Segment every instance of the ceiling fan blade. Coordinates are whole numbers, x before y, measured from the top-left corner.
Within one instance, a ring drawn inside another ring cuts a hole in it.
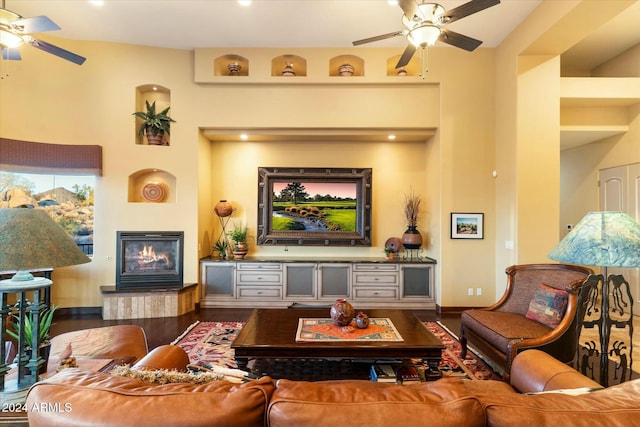
[[[415,46],[411,44],[408,44],[398,62],[395,67],[397,69],[406,66],[410,61],[414,54],[416,50]]]
[[[56,46],[44,41],[29,37],[27,41],[30,45],[34,47],[79,65],[81,65],[85,62],[86,58],[83,57],[59,47]]]
[[[398,36],[402,36],[404,33],[404,31],[398,31],[390,33],[359,40],[352,42],[353,46],[357,46],[359,45],[368,43],[382,40]]]
[[[462,18],[496,5],[500,3],[500,0],[472,0],[468,2],[448,11],[440,18],[441,22],[446,23],[450,23]]]
[[[406,17],[411,21],[416,14],[422,20],[424,18],[415,0],[399,0],[398,2]]]
[[[482,41],[448,30],[442,29],[438,40],[442,42],[468,51],[472,51],[482,44]]]
[[[2,56],[3,60],[21,60],[21,56],[19,50],[16,48],[5,48],[7,49],[2,49]]]
[[[25,34],[36,33],[50,31],[60,30],[61,28],[56,24],[52,20],[45,16],[36,16],[38,17],[24,18],[11,22],[11,26],[19,32]]]

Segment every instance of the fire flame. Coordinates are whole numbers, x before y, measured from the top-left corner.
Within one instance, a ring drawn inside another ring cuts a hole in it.
[[[162,253],[156,254],[155,249],[150,245],[144,244],[143,249],[138,254],[138,265],[144,265],[161,262],[165,263],[165,267],[169,269],[172,268],[171,263],[169,257],[167,253]]]

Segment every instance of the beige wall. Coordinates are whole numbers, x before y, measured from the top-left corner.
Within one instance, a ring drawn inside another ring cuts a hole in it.
[[[605,100],[587,108],[563,108],[561,114],[562,124],[591,124],[601,126],[627,126],[628,130],[621,134],[609,137],[578,147],[561,151],[562,170],[561,189],[563,202],[561,214],[561,237],[567,232],[562,225],[575,224],[589,211],[599,210],[599,189],[598,182],[600,170],[640,162],[640,103],[636,100],[614,102],[608,101],[606,93],[598,95]],[[616,85],[615,89],[613,83],[629,84],[637,89],[640,75],[639,61],[640,44],[591,71],[592,76],[598,80],[613,78],[609,93],[614,99],[620,97],[621,87],[624,96],[630,95],[629,91],[624,91],[624,86]],[[640,95],[636,90],[636,97]]]
[[[537,262],[552,262],[545,256],[564,235],[561,227],[569,223],[575,224],[583,214],[576,220],[568,219],[585,206],[577,207],[574,198],[582,205],[585,200],[573,191],[579,188],[581,196],[590,191],[585,181],[593,177],[593,171],[566,168],[571,162],[582,165],[592,163],[603,153],[602,149],[585,163],[568,157],[563,153],[560,161],[561,89],[560,63],[562,53],[589,35],[593,30],[625,10],[634,1],[545,1],[507,37],[497,50],[497,107],[496,168],[498,175],[496,182],[496,260],[496,294],[501,294],[505,285],[504,268],[510,265]]]
[[[0,71],[11,76],[0,81],[0,137],[66,144],[101,144],[104,151],[104,176],[97,180],[95,253],[91,264],[59,269],[54,274],[53,300],[62,307],[101,306],[99,287],[115,281],[115,231],[136,229],[185,230],[185,282],[198,282],[198,259],[208,254],[218,231],[212,208],[221,197],[232,201],[255,235],[256,218],[256,166],[290,165],[374,167],[374,239],[372,248],[296,248],[290,255],[332,256],[381,256],[385,239],[405,231],[400,201],[410,185],[425,198],[419,225],[428,242],[426,254],[437,259],[436,284],[438,304],[444,307],[489,305],[502,292],[505,267],[515,263],[543,261],[558,239],[560,210],[558,130],[559,122],[557,91],[559,76],[558,55],[589,33],[585,18],[606,21],[614,12],[593,13],[592,9],[605,1],[547,1],[517,28],[497,50],[481,48],[472,53],[450,48],[431,48],[428,74],[404,80],[385,77],[387,60],[400,54],[397,50],[376,48],[279,50],[245,49],[240,53],[251,59],[254,72],[270,71],[270,58],[290,52],[307,58],[309,66],[308,82],[295,80],[290,83],[267,77],[252,77],[246,82],[194,83],[195,52],[105,43],[47,39],[89,58],[80,67],[26,46],[21,62],[0,61]],[[202,132],[234,128],[301,129],[313,128],[386,129],[431,128],[435,135],[420,143],[357,142],[345,139],[325,141],[209,142]],[[173,125],[170,148],[135,145],[136,86],[155,83],[170,89]],[[130,203],[127,196],[129,175],[148,168],[160,168],[176,177],[175,204]],[[450,240],[450,212],[484,212],[486,237],[482,240]],[[365,76],[352,81],[336,81],[326,76],[328,59],[343,53],[359,55],[367,65]],[[602,166],[637,158],[637,108],[629,108],[633,142],[603,150]],[[282,248],[252,248],[253,254],[282,254]],[[467,297],[466,288],[483,287],[483,297]],[[203,72],[212,73],[214,63],[206,59]],[[211,54],[235,52],[215,48]],[[587,169],[579,173],[588,177],[594,173]],[[512,241],[515,249],[505,248]]]
[[[25,49],[22,62],[1,64],[12,76],[0,82],[0,134],[7,138],[67,144],[101,144],[104,151],[104,176],[97,180],[94,260],[88,265],[56,269],[53,301],[62,307],[101,306],[100,286],[114,283],[116,230],[185,230],[185,282],[198,282],[198,259],[207,255],[219,231],[212,210],[218,199],[227,198],[238,207],[237,214],[255,235],[257,166],[290,165],[372,167],[374,171],[373,240],[372,248],[289,248],[289,255],[382,257],[385,239],[403,233],[402,196],[411,186],[425,198],[419,226],[427,241],[427,255],[438,259],[437,282],[440,305],[475,305],[457,287],[492,282],[492,238],[493,183],[490,173],[493,156],[494,112],[493,50],[480,49],[472,55],[455,49],[432,49],[429,74],[395,84],[379,75],[387,66],[370,67],[368,78],[353,83],[287,84],[266,82],[255,84],[194,84],[193,52],[124,45],[51,39],[56,43],[89,58],[79,67],[33,49]],[[255,143],[207,142],[201,131],[228,128],[268,128],[433,129],[436,134],[427,141],[410,143],[357,142],[346,140]],[[155,83],[171,90],[171,115],[175,119],[169,148],[135,144],[136,87]],[[175,203],[150,204],[128,202],[128,176],[148,168],[157,168],[176,176]],[[485,212],[487,238],[473,242],[448,240],[450,211]],[[395,49],[358,49],[358,54],[371,64],[385,62],[398,53]],[[336,56],[340,50],[311,49],[304,52],[308,60]],[[252,248],[253,254],[283,254],[283,248]],[[246,57],[270,57],[272,52],[248,50]],[[494,298],[485,293],[487,302]]]

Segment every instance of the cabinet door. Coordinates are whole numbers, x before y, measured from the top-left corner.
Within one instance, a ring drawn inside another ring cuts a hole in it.
[[[233,263],[213,263],[211,264],[204,264],[202,273],[203,277],[204,290],[205,296],[228,296],[233,297],[234,281],[234,267]]]
[[[432,266],[428,265],[402,265],[402,293],[401,298],[405,299],[418,298],[425,300],[434,300],[433,289]]]
[[[285,274],[285,298],[294,300],[316,299],[316,264],[312,263],[289,263],[284,264]]]
[[[350,298],[350,289],[351,268],[350,264],[343,264],[331,263],[329,264],[318,264],[318,271],[319,293],[320,298],[325,298],[325,299],[341,297]]]

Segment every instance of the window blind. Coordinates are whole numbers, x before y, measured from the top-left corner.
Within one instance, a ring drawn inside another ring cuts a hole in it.
[[[0,138],[0,170],[11,172],[34,173],[48,173],[60,175],[91,175],[102,176],[102,147],[98,145],[71,145],[42,143]]]

